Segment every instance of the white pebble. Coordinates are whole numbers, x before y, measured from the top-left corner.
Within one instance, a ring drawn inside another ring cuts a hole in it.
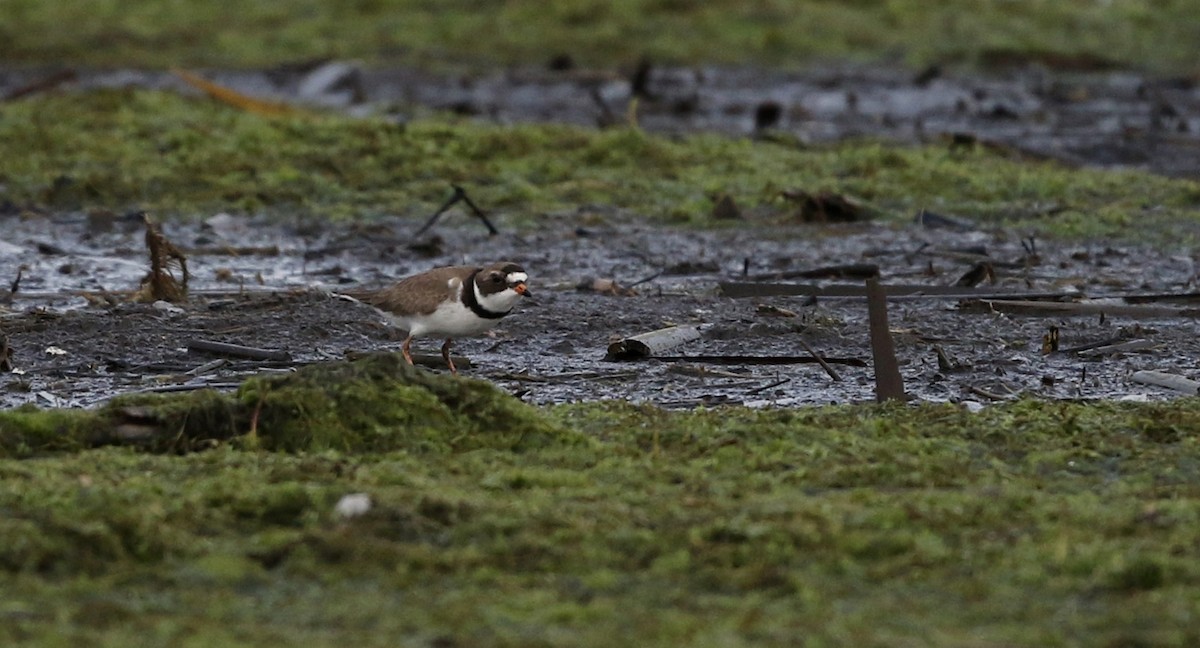
[[[355,493],[342,496],[335,506],[334,511],[337,516],[344,518],[351,518],[360,516],[366,513],[370,510],[372,503],[369,495],[365,493]]]

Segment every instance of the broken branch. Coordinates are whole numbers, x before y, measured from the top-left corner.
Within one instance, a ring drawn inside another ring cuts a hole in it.
[[[799,343],[820,365],[830,377],[834,381],[839,383],[842,379],[839,373],[821,356],[805,341],[799,337]]]
[[[451,185],[453,190],[453,194],[425,223],[414,235],[414,238],[420,236],[435,224],[440,217],[451,207],[460,201],[465,202],[474,213],[484,224],[487,228],[490,235],[496,235],[500,232],[491,222],[486,215],[467,195],[464,189],[458,185]]]
[[[734,365],[773,365],[796,364],[814,364],[818,362],[813,356],[794,356],[790,355],[778,356],[725,355],[691,355],[687,356],[659,356],[654,359],[666,362],[691,362],[701,364]],[[865,367],[869,364],[860,358],[844,357],[824,357],[826,363],[860,367]]]
[[[290,361],[291,357],[287,351],[258,348],[240,345],[207,340],[190,340],[187,345],[188,351],[194,353],[204,353],[229,357],[257,360]]]
[[[734,298],[777,296],[812,296],[824,298],[863,298],[868,292],[861,284],[837,284],[825,285],[797,283],[774,283],[727,281],[718,284],[723,295]],[[888,299],[937,299],[956,300],[969,299],[990,300],[1024,299],[1028,300],[1043,299],[1058,299],[1071,296],[1062,292],[1012,292],[974,289],[965,287],[917,284],[892,284],[881,287]]]
[[[1029,315],[1096,315],[1154,318],[1200,318],[1200,309],[1192,308],[1178,308],[1162,306],[1119,304],[1091,301],[1069,302],[1050,302],[1019,300],[981,299],[981,303],[998,312]]]

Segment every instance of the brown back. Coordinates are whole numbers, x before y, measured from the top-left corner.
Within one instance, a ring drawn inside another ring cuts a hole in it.
[[[444,301],[457,296],[459,286],[478,268],[474,266],[448,266],[437,268],[405,278],[390,286],[376,290],[347,291],[346,294],[381,310],[403,316],[431,314]],[[453,285],[449,284],[452,279],[459,280]]]

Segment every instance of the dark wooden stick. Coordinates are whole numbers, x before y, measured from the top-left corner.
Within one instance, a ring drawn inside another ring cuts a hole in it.
[[[413,238],[419,237],[435,224],[442,214],[455,204],[464,198],[465,193],[461,188],[456,185],[452,185],[454,191],[452,195],[424,224],[414,235]]]
[[[194,353],[206,353],[215,355],[256,360],[290,361],[291,357],[289,353],[285,351],[251,347],[240,345],[207,340],[190,340],[187,345],[188,351]]]
[[[801,346],[815,359],[831,378],[834,382],[840,382],[842,379],[839,373],[802,338],[798,338]]]
[[[1139,305],[1104,303],[1096,303],[1091,301],[1073,302],[1051,302],[1020,300],[1006,300],[987,299],[979,301],[995,311],[1015,314],[1053,316],[1074,315],[1091,315],[1102,314],[1108,316],[1139,318],[1200,318],[1200,308],[1178,308],[1167,306]]]
[[[489,231],[490,235],[496,235],[500,232],[491,222],[487,217],[485,212],[478,207],[469,197],[466,193],[464,189],[457,185],[453,185],[454,190],[461,195],[463,201],[472,209],[475,214],[485,225]]]
[[[745,392],[746,395],[757,395],[769,389],[780,386],[790,381],[792,378],[782,378],[768,384],[751,389]]]
[[[452,206],[460,201],[464,201],[477,217],[482,221],[489,231],[490,235],[495,235],[499,233],[498,229],[493,225],[486,215],[468,196],[463,188],[457,185],[451,185],[453,190],[453,194],[425,223],[414,235],[415,238],[419,237],[435,224],[442,214]]]
[[[440,353],[412,353],[413,363],[419,365],[437,369],[443,369],[447,368],[447,363]],[[456,354],[450,356],[450,360],[459,368],[470,368],[472,364],[469,358]]]
[[[1008,396],[991,391],[977,385],[971,385],[966,389],[969,393],[993,400],[998,401],[1003,401],[1008,399]]]
[[[1116,336],[1102,340],[1081,344],[1066,348],[1060,348],[1058,353],[1067,354],[1076,353],[1120,343],[1124,338],[1120,336]]]
[[[1095,356],[1110,355],[1120,353],[1140,351],[1152,349],[1160,344],[1148,339],[1138,339],[1109,345],[1096,347],[1079,353],[1083,356]]]
[[[757,274],[749,277],[753,280],[781,280],[805,278],[809,279],[826,278],[848,278],[863,279],[880,276],[880,267],[876,264],[855,263],[857,264],[850,264],[827,266],[806,270],[796,270]]]
[[[644,278],[638,280],[630,284],[627,288],[633,288],[644,283],[654,280],[661,276],[665,272],[662,270],[660,270]]]
[[[894,343],[889,329],[887,307],[887,298],[883,288],[875,278],[866,280],[870,337],[875,375],[877,401],[882,402],[893,400],[905,401],[906,397],[897,359],[895,355]]]
[[[734,298],[777,296],[815,296],[825,298],[863,298],[868,293],[861,284],[834,284],[826,285],[795,283],[722,281],[718,284],[723,295]],[[1070,295],[1062,292],[1021,292],[978,289],[954,286],[914,284],[890,284],[881,288],[890,300],[907,299],[1023,299],[1027,300],[1064,298]]]
[[[690,362],[700,364],[735,365],[773,365],[796,364],[813,364],[818,362],[813,356],[795,356],[791,355],[781,356],[723,355],[690,355],[686,356],[659,356],[654,359],[666,362]],[[865,367],[869,364],[861,358],[844,357],[824,357],[826,363],[860,367]]]

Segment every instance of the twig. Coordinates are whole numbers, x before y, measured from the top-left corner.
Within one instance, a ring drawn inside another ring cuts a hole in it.
[[[452,185],[456,192],[460,193],[464,202],[472,209],[475,214],[485,225],[488,229],[491,235],[496,235],[500,233],[487,217],[484,211],[479,208],[469,197],[461,187],[456,185]]]
[[[525,373],[503,372],[488,374],[488,378],[495,380],[508,380],[520,382],[547,383],[552,381],[550,377]]]
[[[236,389],[243,384],[239,382],[200,382],[196,383],[190,383],[167,385],[151,387],[129,393],[168,393],[192,391],[203,389]]]
[[[820,365],[835,383],[843,380],[838,372],[802,338],[798,338],[800,344]]]
[[[972,385],[967,388],[968,392],[991,400],[1000,401],[1007,400],[1007,396],[990,391],[976,385]]]
[[[1030,315],[1096,315],[1154,318],[1200,318],[1200,309],[1192,308],[1177,308],[1162,306],[1150,306],[1108,303],[1097,303],[1093,301],[1069,302],[1050,302],[1015,300],[981,299],[982,303],[994,311]]]
[[[804,278],[808,279],[831,278],[852,278],[863,279],[880,276],[880,267],[876,264],[866,264],[858,263],[839,265],[827,266],[806,270],[786,271],[757,274],[749,278],[753,280],[783,280]]]
[[[777,296],[815,296],[825,298],[864,298],[867,290],[860,284],[835,284],[827,285],[792,283],[724,281],[719,283],[719,288],[725,296],[735,298]],[[1056,299],[1071,296],[1063,292],[1018,292],[974,289],[955,286],[912,284],[891,284],[881,287],[889,300],[910,299],[943,299],[948,300],[981,299],[1001,300],[1010,299]]]
[[[813,356],[795,356],[791,355],[781,356],[723,355],[690,355],[686,356],[659,356],[654,358],[663,362],[689,362],[701,364],[736,365],[774,365],[797,364],[814,364],[818,362]],[[860,358],[825,357],[826,363],[858,367],[865,367],[869,364]]]
[[[895,355],[894,343],[889,330],[886,296],[882,287],[876,279],[867,279],[866,284],[870,337],[875,375],[877,401],[882,402],[893,400],[905,401],[906,397],[897,359]]]
[[[187,345],[188,351],[194,353],[204,353],[256,360],[291,361],[290,355],[287,351],[266,349],[206,340],[190,340]]]
[[[696,366],[684,363],[676,363],[669,365],[667,372],[675,374],[702,378],[709,377],[744,379],[751,377],[749,374],[741,374],[728,371],[709,369],[704,367]]]
[[[1087,356],[1098,356],[1151,349],[1159,344],[1149,339],[1139,339],[1120,343],[1101,346],[1080,353],[1080,355]]]
[[[490,235],[497,235],[499,232],[487,217],[485,213],[468,197],[465,191],[461,186],[455,185],[451,185],[453,190],[453,194],[426,222],[414,235],[414,238],[419,237],[435,224],[440,217],[445,212],[452,206],[461,201],[465,202],[473,211],[478,218],[484,223],[488,230]]]
[[[631,289],[639,285],[656,279],[662,275],[664,271],[660,270],[642,279],[636,281],[628,285],[627,288]]]
[[[745,392],[746,395],[757,395],[769,389],[780,386],[790,381],[792,378],[783,378],[768,384],[751,389]]]
[[[411,353],[414,364],[434,368],[446,368],[446,362],[440,354],[418,353]],[[451,355],[451,360],[457,368],[469,368],[473,365],[469,358],[459,355]]]
[[[14,295],[19,292],[23,271],[29,268],[27,265],[23,264],[18,266],[16,275],[10,285],[10,294]]]
[[[227,364],[228,360],[221,358],[216,359],[200,365],[186,372],[185,375],[196,376],[210,372]]]
[[[1112,345],[1120,342],[1122,338],[1119,336],[1097,341],[1078,345],[1059,350],[1059,352],[1064,354],[1077,353],[1089,350]]]
[[[75,80],[77,76],[75,70],[68,69],[58,71],[12,90],[4,96],[3,101],[12,101],[29,95],[38,93],[52,89],[64,83]]]

